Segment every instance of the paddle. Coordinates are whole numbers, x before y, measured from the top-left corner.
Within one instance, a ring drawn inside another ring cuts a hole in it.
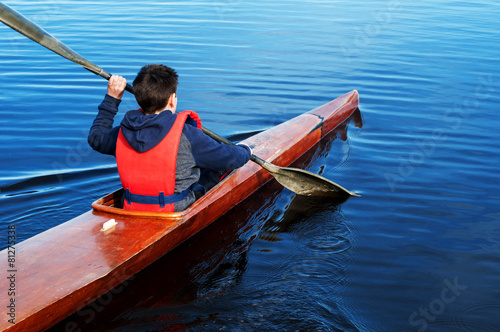
[[[251,160],[258,164],[269,172],[280,184],[299,195],[319,197],[339,197],[360,196],[351,192],[335,183],[316,174],[300,169],[285,167],[279,167],[264,160],[255,155],[251,155]],[[43,29],[7,5],[0,3],[0,21],[22,34],[43,46],[67,59],[80,65],[91,72],[108,80],[112,76],[98,66],[87,60],[48,33]],[[203,132],[217,141],[225,144],[234,145],[232,142],[203,127]],[[133,87],[127,84],[126,90],[133,94]]]

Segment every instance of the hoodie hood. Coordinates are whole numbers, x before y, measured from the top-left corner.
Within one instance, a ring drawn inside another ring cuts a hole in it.
[[[158,114],[153,114],[145,115],[141,110],[134,110],[126,113],[120,125],[122,133],[133,149],[140,153],[150,150],[163,140],[172,127],[177,117],[178,116],[168,111],[164,111]]]

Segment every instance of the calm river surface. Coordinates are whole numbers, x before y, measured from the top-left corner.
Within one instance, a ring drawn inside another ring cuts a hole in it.
[[[75,326],[82,331],[425,331],[498,331],[500,327],[500,198],[498,170],[500,163],[499,73],[500,7],[497,1],[390,0],[386,1],[157,1],[11,1],[7,3],[93,62],[132,81],[142,64],[161,63],[175,67],[180,75],[179,108],[197,110],[208,128],[236,140],[266,129],[356,89],[360,94],[361,129],[350,123],[347,133],[339,133],[297,163],[364,195],[339,205],[300,199],[272,181],[218,221],[127,282],[120,290],[61,322],[52,331],[61,331]],[[120,186],[114,158],[93,152],[87,145],[87,133],[106,90],[106,81],[49,51],[2,25],[0,29],[0,226],[1,248],[6,246],[7,226],[15,223],[19,242],[90,210],[91,202]],[[116,124],[125,111],[136,107],[133,97],[126,95]]]

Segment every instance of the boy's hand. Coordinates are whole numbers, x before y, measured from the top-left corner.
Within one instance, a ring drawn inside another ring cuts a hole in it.
[[[126,79],[120,76],[116,75],[112,75],[109,80],[107,92],[107,94],[117,99],[121,99],[124,93],[126,85]]]

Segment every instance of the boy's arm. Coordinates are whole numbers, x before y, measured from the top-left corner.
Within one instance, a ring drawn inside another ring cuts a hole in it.
[[[125,89],[126,81],[123,77],[112,75],[109,81],[107,93],[103,101],[99,106],[99,112],[94,121],[89,133],[88,140],[89,145],[95,150],[105,154],[115,155],[116,143],[119,131],[119,127],[113,127],[114,117],[117,114],[119,105]]]
[[[119,126],[113,128],[114,118],[118,111],[118,107],[121,101],[107,94],[98,108],[99,112],[94,121],[89,133],[88,140],[89,145],[95,150],[104,154],[115,155],[116,143],[119,131]]]
[[[206,135],[201,130],[189,125],[185,125],[185,132],[191,144],[191,149],[195,162],[198,167],[210,169],[218,171],[226,171],[235,169],[240,167],[250,160],[251,154],[251,150],[248,146],[242,145],[231,146],[218,142]]]

